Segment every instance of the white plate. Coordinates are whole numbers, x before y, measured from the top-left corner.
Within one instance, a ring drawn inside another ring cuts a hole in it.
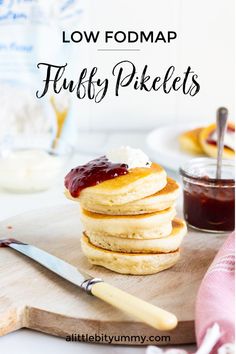
[[[167,168],[172,170],[177,171],[182,164],[194,157],[194,155],[188,153],[181,150],[180,148],[178,139],[179,135],[185,131],[196,128],[201,126],[201,123],[183,123],[175,125],[175,124],[163,126],[149,133],[147,137],[147,144],[152,154],[151,158]]]

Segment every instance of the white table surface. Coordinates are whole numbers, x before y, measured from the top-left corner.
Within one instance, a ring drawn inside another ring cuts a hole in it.
[[[113,354],[145,354],[145,347],[131,346],[123,346],[109,345],[93,344],[73,342],[66,342],[63,338],[59,338],[26,329],[22,329],[0,338],[0,353],[5,354],[49,354],[53,353],[60,354],[70,354],[79,353],[88,354],[92,353]],[[6,192],[0,189],[0,221],[18,214],[40,208],[70,203],[65,198],[63,192],[63,173],[53,188],[45,192],[30,194],[15,194]],[[126,145],[139,146],[146,151],[144,134],[123,134],[115,134],[107,136],[103,134],[99,134],[97,140],[94,134],[93,141],[101,142],[101,146],[90,147],[89,153],[76,154],[69,163],[68,169],[75,166],[77,164],[82,163],[93,157],[93,151],[99,152],[105,151],[112,146]],[[195,345],[177,347],[190,351],[195,351]],[[178,177],[174,172],[168,171],[174,177]]]

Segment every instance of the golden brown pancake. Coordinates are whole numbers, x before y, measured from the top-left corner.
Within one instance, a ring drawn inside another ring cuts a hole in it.
[[[90,243],[88,238],[84,234],[81,239],[81,244],[83,252],[91,264],[102,266],[115,272],[123,274],[140,275],[153,274],[169,268],[173,266],[178,261],[180,254],[179,249],[173,252],[167,253],[161,253],[139,254],[115,252],[106,250],[95,246]]]
[[[203,150],[208,156],[215,158],[217,157],[217,145],[213,143],[210,143],[211,137],[211,135],[215,132],[216,128],[216,124],[214,123],[203,129],[202,130],[199,136],[199,140]],[[235,155],[235,151],[230,148],[226,146],[224,146],[223,154],[223,158],[226,159],[234,159]],[[234,129],[234,124],[230,122],[228,126]]]
[[[172,230],[171,234],[165,237],[154,239],[129,239],[110,236],[106,236],[102,235],[98,236],[97,235],[87,236],[86,232],[83,234],[89,238],[90,243],[98,247],[116,252],[129,253],[168,253],[174,251],[178,249],[185,235],[186,235],[187,229],[185,222],[183,220],[175,218],[172,222]]]
[[[197,155],[202,154],[204,154],[204,151],[201,145],[199,140],[199,136],[203,128],[198,128],[182,133],[179,137],[179,141],[181,149],[191,154]]]
[[[150,168],[135,168],[130,170],[128,174],[117,177],[103,182],[94,186],[85,188],[81,192],[78,198],[72,198],[67,190],[65,195],[70,199],[79,201],[82,204],[87,204],[91,205],[96,204],[100,204],[108,206],[116,205],[120,205],[144,198],[145,197],[151,195],[164,188],[167,183],[166,172],[162,167],[154,163],[153,162]]]
[[[147,239],[164,237],[171,233],[172,229],[172,221],[176,214],[175,208],[170,208],[165,210],[147,214],[137,215],[122,215],[116,216],[93,213],[82,209],[81,214],[81,219],[84,229],[89,237],[102,236],[111,236],[124,238],[143,239]]]
[[[150,213],[167,209],[175,204],[179,191],[179,186],[177,182],[172,179],[168,177],[166,186],[161,190],[152,195],[135,201],[120,205],[115,205],[109,206],[102,204],[102,200],[100,203],[92,202],[88,199],[81,199],[80,202],[82,208],[96,213],[112,215],[130,215],[143,214]]]

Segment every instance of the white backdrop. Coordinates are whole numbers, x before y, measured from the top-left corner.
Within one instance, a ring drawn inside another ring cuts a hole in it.
[[[74,30],[108,30],[163,31],[172,30],[177,32],[178,38],[170,44],[124,44],[123,48],[141,48],[140,52],[100,52],[96,50],[102,45],[96,44],[73,44],[78,50],[78,72],[84,67],[98,66],[101,77],[111,76],[111,69],[117,62],[127,59],[133,61],[140,70],[148,63],[151,73],[163,74],[170,65],[175,65],[178,73],[183,73],[189,64],[198,75],[201,86],[200,92],[194,97],[177,92],[166,95],[158,91],[150,93],[135,91],[131,88],[123,89],[118,99],[112,90],[101,103],[97,104],[85,100],[77,101],[79,127],[85,129],[113,129],[150,129],[162,123],[171,122],[203,120],[214,120],[217,107],[224,105],[229,109],[231,118],[234,118],[234,0],[210,0],[121,0],[117,1],[105,0],[84,0],[82,3],[84,12],[82,20]],[[107,48],[116,47],[111,45]]]

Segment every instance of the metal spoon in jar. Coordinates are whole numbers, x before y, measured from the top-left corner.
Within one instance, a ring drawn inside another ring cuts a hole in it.
[[[216,177],[217,179],[221,179],[222,159],[223,155],[224,143],[224,138],[226,130],[227,124],[228,115],[228,111],[226,108],[222,107],[217,110],[216,128],[217,126],[217,162]]]

